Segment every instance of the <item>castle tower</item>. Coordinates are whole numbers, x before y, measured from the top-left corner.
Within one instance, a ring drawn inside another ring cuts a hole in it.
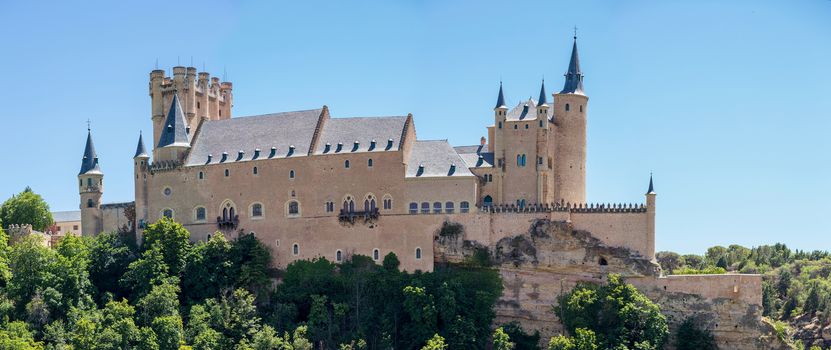
[[[96,235],[102,232],[103,226],[103,218],[101,208],[101,200],[103,193],[103,174],[99,166],[99,160],[92,141],[91,130],[88,129],[88,135],[85,148],[80,171],[78,175],[82,229],[83,235]]]
[[[505,142],[504,131],[508,109],[505,100],[501,80],[496,104],[494,108],[494,115],[495,121],[491,147],[493,148],[495,165],[494,178],[495,185],[497,189],[496,198],[493,199],[497,203],[503,203],[504,194],[503,193],[503,188],[505,172]]]
[[[191,131],[186,122],[185,115],[177,94],[173,94],[173,99],[159,136],[157,146],[154,151],[154,159],[158,161],[181,161],[189,150],[190,146],[189,138]]]
[[[556,146],[554,172],[554,201],[563,201],[569,203],[585,203],[586,155],[586,139],[587,107],[588,97],[584,94],[583,85],[583,77],[580,67],[575,35],[568,71],[565,75],[565,83],[563,89],[558,93],[554,95],[554,113],[557,130],[555,138]]]
[[[148,198],[147,193],[147,176],[150,156],[148,154],[143,141],[143,137],[140,132],[137,148],[134,157],[134,170],[135,182],[134,186],[135,194],[135,220],[134,224],[136,228],[136,233],[137,237],[142,237],[141,233],[144,225],[147,219]]]
[[[656,193],[654,189],[652,175],[650,174],[649,186],[646,195],[646,219],[647,235],[646,239],[647,245],[645,255],[650,260],[655,260],[655,227],[656,205]]]
[[[537,104],[537,117],[539,125],[537,129],[537,144],[536,148],[537,160],[534,162],[537,170],[537,202],[550,202],[551,187],[552,188],[550,172],[551,161],[548,160],[550,156],[550,145],[552,141],[549,138],[549,105],[547,99],[545,87],[543,78],[541,85],[540,92]]]

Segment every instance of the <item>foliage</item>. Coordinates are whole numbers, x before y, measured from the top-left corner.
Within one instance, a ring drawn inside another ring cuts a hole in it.
[[[35,193],[27,186],[22,192],[6,200],[0,207],[0,222],[4,228],[10,225],[32,225],[33,230],[44,231],[54,222],[48,205],[41,196]]]
[[[540,336],[539,331],[536,331],[532,334],[528,334],[524,331],[519,323],[515,321],[502,325],[501,327],[510,338],[510,339],[515,345],[515,350],[539,350]]]
[[[660,313],[660,308],[631,285],[627,284],[617,275],[608,275],[608,283],[601,285],[580,283],[574,289],[558,298],[558,306],[554,307],[554,311],[570,334],[575,335],[574,346],[578,346],[578,328],[593,332],[597,338],[597,344],[604,348],[614,348],[622,346],[641,349],[648,348],[660,349],[666,341],[669,332],[665,316]],[[583,337],[590,337],[586,332]]]
[[[445,343],[444,338],[438,334],[435,334],[433,337],[428,340],[426,345],[425,346],[420,349],[422,350],[444,350],[448,348],[448,347]]]
[[[713,336],[708,330],[702,329],[696,324],[694,319],[688,317],[679,327],[676,333],[675,345],[677,350],[715,350],[718,348],[716,344]]]
[[[717,267],[709,266],[701,269],[696,269],[687,267],[683,267],[672,271],[673,274],[678,275],[685,275],[708,274],[723,274],[727,271],[722,267]]]
[[[492,350],[511,350],[515,348],[515,344],[511,342],[509,336],[502,327],[497,327],[492,336],[493,340],[493,345]]]

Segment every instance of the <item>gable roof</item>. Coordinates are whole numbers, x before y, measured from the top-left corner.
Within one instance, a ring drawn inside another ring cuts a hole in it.
[[[402,136],[407,117],[403,116],[394,116],[391,117],[332,118],[326,121],[314,154],[338,154],[358,152],[389,151],[399,151],[400,140]],[[371,145],[374,139],[375,145]],[[341,147],[337,147],[340,142]]]
[[[409,158],[406,171],[406,178],[449,177],[471,177],[475,176],[470,171],[463,160],[446,140],[432,140],[426,141],[420,140],[414,142],[412,148]]]
[[[267,158],[283,158],[308,155],[315,129],[323,110],[318,108],[312,110],[296,111],[209,121],[204,121],[199,130],[199,134],[194,137],[194,144],[186,164],[190,166],[196,165],[213,164],[255,159],[255,149],[261,149],[258,159]],[[245,155],[239,160],[239,151],[243,151]],[[223,152],[227,152],[227,158],[223,161]],[[271,154],[272,146],[276,152]],[[209,163],[208,155],[212,156]],[[289,149],[294,146],[293,152]]]

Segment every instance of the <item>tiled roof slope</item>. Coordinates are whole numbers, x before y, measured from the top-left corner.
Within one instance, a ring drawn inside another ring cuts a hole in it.
[[[487,152],[488,146],[486,145],[474,145],[472,146],[460,146],[454,147],[454,149],[464,161],[468,168],[487,167],[493,167],[493,153]]]
[[[460,156],[446,140],[432,140],[428,141],[415,141],[409,158],[406,173],[406,178],[450,177],[470,177],[474,176],[469,170],[464,161]]]
[[[537,102],[529,98],[528,100],[521,102],[507,113],[506,120],[511,121],[518,121],[533,120],[537,118]],[[550,119],[552,112],[549,108],[549,115],[545,118]]]
[[[73,211],[60,211],[51,213],[54,221],[58,222],[81,221],[81,210],[75,210]]]
[[[326,121],[314,154],[338,154],[356,152],[389,151],[399,151],[400,140],[407,117],[399,116],[391,117],[332,118]],[[373,140],[377,141],[373,148],[372,144]],[[339,149],[338,143],[343,144]],[[359,142],[356,147],[355,141]],[[325,147],[328,142],[329,148]],[[389,142],[390,138],[394,141]]]
[[[223,152],[227,152],[227,162],[250,160],[255,156],[255,149],[261,149],[259,159],[271,157],[271,148],[276,146],[276,152],[272,158],[283,158],[291,156],[307,155],[309,150],[317,123],[323,110],[319,109],[270,114],[211,121],[204,121],[195,138],[193,147],[187,161],[187,165],[202,165],[208,163],[208,156],[212,155],[210,163],[214,164],[222,162]],[[244,153],[243,159],[238,159],[238,153],[241,149]],[[295,146],[294,151],[290,154],[290,146]]]

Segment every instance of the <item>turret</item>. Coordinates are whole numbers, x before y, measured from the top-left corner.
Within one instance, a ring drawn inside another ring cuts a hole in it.
[[[178,161],[182,160],[190,148],[189,135],[191,131],[186,123],[184,114],[178,96],[174,94],[172,102],[162,128],[156,148],[154,151],[154,159],[157,161]]]
[[[541,116],[547,116],[548,114],[549,107],[547,99],[546,91],[545,90],[544,79],[543,79],[537,104],[537,112],[538,118]]]
[[[96,235],[102,231],[103,222],[103,218],[101,210],[101,200],[103,193],[103,174],[100,168],[97,154],[93,143],[90,129],[88,129],[88,135],[82,160],[81,168],[78,175],[82,229],[83,235]]]
[[[569,66],[565,76],[564,88],[558,93],[554,95],[554,120],[557,126],[556,135],[556,151],[552,153],[556,157],[554,173],[555,175],[553,200],[574,203],[586,203],[585,193],[586,189],[586,139],[587,107],[588,97],[584,94],[583,85],[583,77],[580,67],[575,35]]]
[[[647,250],[645,253],[646,257],[650,260],[655,260],[655,232],[656,234],[655,226],[656,204],[656,194],[653,183],[652,174],[650,174],[649,184],[647,193],[645,194],[646,198],[646,218],[647,222],[646,224],[647,230],[646,234]]]
[[[149,166],[149,161],[150,157],[143,142],[143,135],[140,133],[135,154],[133,158],[134,162],[134,187],[135,209],[135,222],[133,223],[137,233],[137,237],[141,237],[141,233],[143,226],[147,218],[147,206],[148,201],[147,194],[147,178]]]

